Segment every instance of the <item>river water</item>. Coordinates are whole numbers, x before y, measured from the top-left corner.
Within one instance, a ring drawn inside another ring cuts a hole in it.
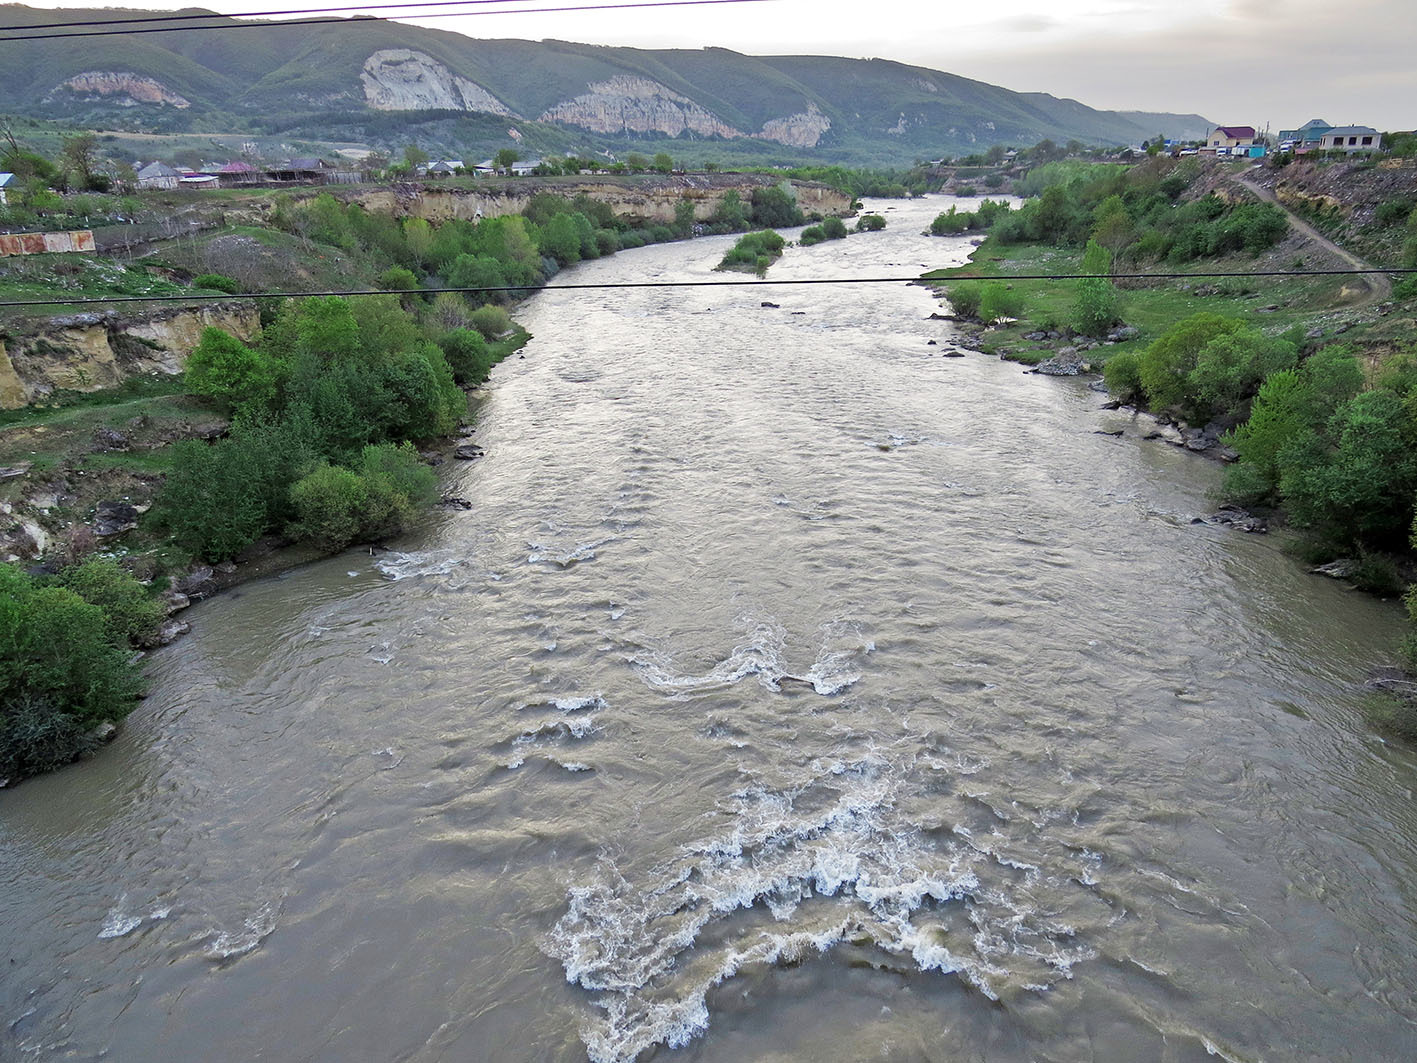
[[[472,510],[442,512],[389,553],[352,552],[194,607],[192,635],[152,656],[153,693],[101,757],[0,795],[0,1056],[11,1059],[422,1061],[487,1060],[1392,1060],[1417,1058],[1417,761],[1366,728],[1353,685],[1392,654],[1398,609],[1305,574],[1274,539],[1189,523],[1210,508],[1217,468],[1141,435],[1082,381],[1041,378],[978,354],[946,359],[951,334],[924,289],[890,286],[544,292],[522,310],[536,340],[495,374],[476,429],[487,458],[444,470]],[[787,252],[771,278],[904,273],[964,261],[967,242],[918,235],[948,200],[885,204],[887,231]],[[630,252],[562,275],[580,281],[707,279],[729,240],[708,239]]]

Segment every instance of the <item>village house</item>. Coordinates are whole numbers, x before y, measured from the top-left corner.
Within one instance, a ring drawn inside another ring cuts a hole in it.
[[[454,175],[459,171],[467,169],[462,159],[441,159],[428,166],[427,175],[431,177],[449,177]]]
[[[1206,139],[1205,152],[1220,155],[1250,155],[1252,148],[1256,146],[1257,132],[1252,126],[1218,126],[1209,133]]]
[[[8,172],[4,172],[0,174],[0,206],[7,206],[8,202],[7,198],[8,190],[16,186],[15,174]]]
[[[1370,127],[1362,126],[1343,126],[1330,129],[1322,135],[1319,146],[1321,150],[1329,151],[1360,152],[1375,152],[1380,150],[1382,138],[1378,131]]]
[[[1322,137],[1333,128],[1331,124],[1322,119],[1312,119],[1296,130],[1281,130],[1278,135],[1280,149],[1287,152],[1291,151],[1295,154],[1303,154],[1320,149]]]
[[[137,170],[137,181],[139,189],[173,189],[178,187],[181,173],[157,160]]]

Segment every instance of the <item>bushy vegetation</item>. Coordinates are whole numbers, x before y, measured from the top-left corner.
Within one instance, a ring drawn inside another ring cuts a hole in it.
[[[799,243],[803,246],[810,246],[830,240],[845,239],[848,234],[844,224],[839,218],[831,217],[824,220],[821,224],[810,226],[803,230],[799,238]]]
[[[92,732],[100,722],[122,720],[133,708],[142,690],[141,676],[130,652],[136,638],[148,638],[162,613],[143,588],[108,562],[92,562],[57,579],[36,580],[12,565],[0,564],[0,778],[15,779],[63,766],[96,745]]]
[[[460,384],[480,381],[495,358],[481,332],[455,328],[435,338],[390,295],[357,299],[315,298],[289,304],[253,347],[215,329],[208,330],[192,360],[193,388],[223,404],[235,417],[230,436],[212,445],[193,441],[175,447],[171,473],[159,499],[159,514],[180,546],[210,561],[231,558],[264,534],[284,530],[328,550],[359,537],[390,534],[406,523],[426,493],[399,469],[413,451],[399,449],[396,463],[379,446],[427,441],[449,434],[467,410]],[[344,498],[360,497],[365,514],[349,529],[328,515],[339,485],[350,487]],[[377,458],[384,472],[375,477],[369,463]],[[328,470],[350,470],[356,479]],[[296,491],[314,473],[318,478]]]
[[[868,213],[860,216],[855,227],[856,232],[875,232],[884,230],[886,226],[886,219],[881,215]]]
[[[960,211],[954,206],[941,213],[932,221],[929,232],[934,236],[957,235],[970,231],[981,231],[989,228],[999,216],[1009,213],[1011,208],[1007,202],[984,199],[975,211]]]
[[[739,239],[725,255],[717,268],[721,270],[734,270],[744,272],[755,272],[760,276],[764,275],[772,263],[780,256],[785,245],[785,239],[775,231],[767,230],[747,234]]]
[[[1053,163],[1033,170],[1018,188],[1022,194],[1036,196],[1016,211],[1002,212],[987,223],[991,235],[1003,243],[1036,243],[1080,247],[1094,239],[1116,259],[1176,263],[1240,252],[1256,254],[1278,243],[1288,232],[1287,219],[1277,206],[1259,203],[1233,204],[1213,194],[1184,199],[1198,172],[1190,164],[1156,160],[1134,167],[1100,166],[1084,163]],[[946,226],[960,225],[958,216],[941,223]]]

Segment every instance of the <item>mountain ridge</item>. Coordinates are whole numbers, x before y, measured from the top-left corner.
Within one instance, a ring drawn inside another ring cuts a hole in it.
[[[100,37],[75,37],[23,42],[25,61],[0,68],[0,110],[152,131],[262,131],[264,125],[290,129],[319,122],[380,139],[379,129],[399,127],[371,119],[378,112],[408,113],[404,129],[442,120],[439,137],[485,150],[523,140],[559,151],[574,143],[595,150],[709,140],[742,153],[774,152],[816,162],[906,161],[983,150],[998,143],[1024,146],[1048,138],[1104,145],[1134,143],[1157,134],[1196,138],[1210,125],[1202,116],[1103,111],[1044,93],[1022,93],[945,72],[890,60],[811,56],[751,56],[724,48],[638,49],[566,42],[471,38],[453,32],[369,19],[329,19],[297,27],[214,16],[211,30]],[[0,6],[0,23],[11,29],[44,22],[87,22],[114,19],[115,10],[33,8]],[[516,124],[499,131],[488,116]],[[474,119],[457,129],[458,111]]]

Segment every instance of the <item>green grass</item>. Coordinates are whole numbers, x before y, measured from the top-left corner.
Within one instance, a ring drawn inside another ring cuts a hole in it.
[[[145,435],[159,435],[165,427],[173,427],[196,420],[213,421],[218,419],[199,398],[180,393],[181,379],[168,377],[172,391],[163,391],[160,382],[151,385],[157,393],[134,398],[122,388],[85,396],[85,404],[58,408],[32,408],[6,412],[0,432],[0,466],[29,461],[38,470],[52,467],[62,462],[88,457],[93,445],[93,435],[100,428],[115,428],[131,436],[140,432]],[[142,428],[135,430],[127,426],[140,419]],[[113,457],[137,456],[141,451],[128,455],[118,454]]]
[[[1122,319],[1140,331],[1138,338],[1091,352],[1098,363],[1118,352],[1143,348],[1174,323],[1197,312],[1210,312],[1241,318],[1271,332],[1281,332],[1295,324],[1306,325],[1339,306],[1338,286],[1332,278],[1223,278],[1132,283],[1147,287],[1122,288],[1119,299]],[[1012,286],[1024,294],[1024,315],[1018,322],[993,329],[982,336],[982,349],[1034,365],[1052,355],[1050,351],[1029,351],[1025,334],[1047,328],[1063,329],[1071,319],[1077,281],[1016,281]],[[946,282],[955,277],[1007,278],[1021,274],[1065,274],[1079,272],[1083,251],[1040,245],[1001,245],[991,238],[978,248],[969,265],[925,274],[926,281]],[[1159,267],[1159,271],[1173,272],[1240,271],[1257,268],[1254,259],[1243,257],[1215,260],[1185,268]],[[1215,294],[1198,294],[1196,288],[1215,288]],[[1260,314],[1259,309],[1276,304],[1280,309]]]

